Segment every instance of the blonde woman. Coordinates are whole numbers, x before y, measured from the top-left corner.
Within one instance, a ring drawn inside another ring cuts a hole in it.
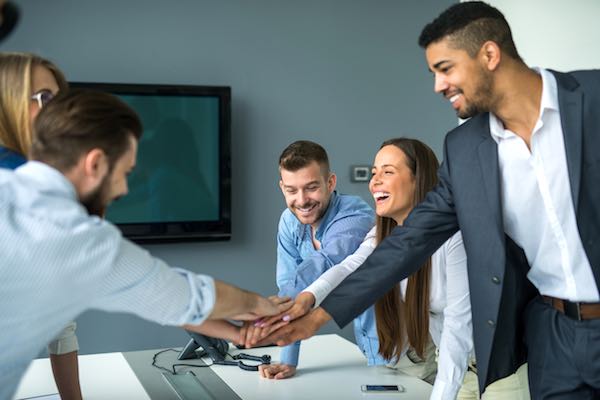
[[[0,168],[7,168],[14,169],[25,163],[32,140],[32,130],[33,122],[41,109],[60,91],[69,88],[63,73],[51,62],[34,54],[0,52],[0,129]],[[77,358],[78,344],[75,332],[76,326],[75,322],[71,322],[64,329],[48,346],[53,373],[62,400],[82,398],[79,382]]]

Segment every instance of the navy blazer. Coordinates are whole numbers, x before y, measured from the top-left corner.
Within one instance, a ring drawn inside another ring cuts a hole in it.
[[[490,133],[488,112],[470,119],[447,134],[444,147],[444,160],[439,170],[439,183],[410,214],[401,227],[397,227],[378,247],[366,261],[325,299],[321,305],[340,326],[344,326],[400,281],[415,272],[434,251],[459,229],[462,233],[467,256],[470,293],[472,307],[474,343],[481,392],[489,384],[514,372],[526,359],[526,349],[524,343],[524,308],[537,292],[526,277],[529,267],[523,251],[504,231],[502,214],[497,146]],[[596,285],[600,288],[600,156],[600,70],[565,73],[552,72],[557,80],[559,104],[571,190],[579,232],[585,252],[592,267]]]

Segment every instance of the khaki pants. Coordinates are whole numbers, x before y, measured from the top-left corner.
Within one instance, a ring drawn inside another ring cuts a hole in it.
[[[420,359],[413,350],[408,350],[406,354],[399,359],[397,363],[387,365],[387,367],[397,370],[406,374],[423,380],[431,384],[434,382],[437,371],[436,348],[433,342],[430,338],[425,350],[423,360]]]
[[[530,398],[527,371],[527,364],[523,364],[514,374],[499,380],[489,385],[485,390],[481,398],[483,400],[529,400]],[[477,375],[473,372],[469,370],[466,374],[461,388],[457,396],[457,400],[472,400],[479,399],[479,389]]]

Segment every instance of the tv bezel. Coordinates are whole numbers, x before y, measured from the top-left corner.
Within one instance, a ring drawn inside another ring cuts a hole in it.
[[[219,101],[219,219],[214,221],[147,222],[139,223],[114,223],[122,232],[124,236],[138,243],[164,243],[196,241],[230,240],[231,236],[231,86],[221,86],[158,84],[106,83],[76,81],[68,83],[71,88],[81,88],[104,91],[117,95],[151,95],[174,96],[179,95],[217,97]]]

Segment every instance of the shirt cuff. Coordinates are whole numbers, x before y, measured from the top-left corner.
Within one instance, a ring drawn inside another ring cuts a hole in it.
[[[326,288],[323,287],[315,284],[308,287],[307,289],[303,290],[303,292],[307,292],[312,294],[314,296],[315,300],[313,307],[313,309],[319,307],[321,303],[329,293]]]
[[[457,394],[460,389],[461,385],[449,383],[441,380],[437,378],[434,383],[433,389],[429,400],[452,400],[456,399]]]
[[[300,345],[301,341],[298,341],[282,348],[280,354],[280,363],[288,365],[297,366],[299,357]]]
[[[48,345],[48,350],[49,354],[56,355],[60,355],[78,351],[79,347],[77,338],[75,334],[76,326],[76,322],[70,322]]]
[[[187,280],[189,285],[191,297],[188,307],[184,314],[176,325],[185,325],[183,324],[199,325],[206,320],[213,310],[216,300],[216,292],[214,279],[209,276],[200,274],[195,274],[183,269],[177,268],[172,268],[177,272],[184,276]]]

